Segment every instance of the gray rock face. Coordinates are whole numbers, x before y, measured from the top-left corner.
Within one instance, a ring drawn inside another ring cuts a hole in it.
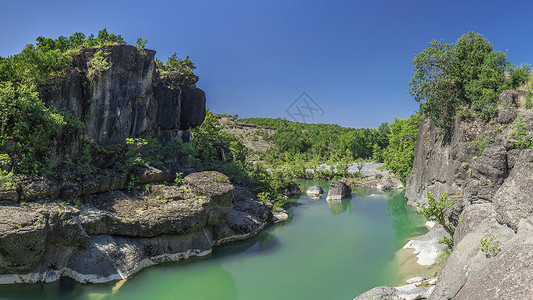
[[[350,197],[351,195],[351,189],[348,185],[343,182],[339,181],[331,181],[328,193],[326,200],[329,201],[333,201],[340,200],[346,197]]]
[[[381,286],[372,289],[356,297],[354,300],[395,300],[399,298],[398,292],[397,291],[394,287],[386,286]]]
[[[23,206],[0,206],[0,284],[45,281],[54,281],[65,275],[83,283],[92,283],[123,279],[150,265],[205,255],[211,252],[212,246],[231,241],[248,238],[255,235],[272,220],[271,209],[258,200],[250,191],[240,186],[234,189],[226,176],[217,172],[201,172],[185,176],[182,187],[153,184],[142,191],[127,192],[118,190],[92,194],[84,194],[78,198],[79,203],[75,207],[57,199],[43,198],[42,202],[31,202]],[[148,174],[160,174],[154,171]]]
[[[156,51],[146,50],[142,53],[133,46],[123,45],[109,45],[96,48],[83,48],[73,58],[74,70],[66,76],[58,79],[52,84],[40,88],[40,94],[43,100],[54,103],[59,109],[70,112],[77,119],[86,124],[86,140],[105,145],[123,141],[129,137],[154,136],[165,142],[174,137],[187,137],[186,131],[201,124],[205,117],[205,92],[193,86],[181,86],[169,87],[168,80],[160,79],[156,71],[154,56]],[[89,74],[92,59],[97,51],[102,51],[110,69]]]
[[[439,130],[427,119],[421,119],[413,169],[407,178],[406,196],[410,204],[426,202],[425,192],[429,191],[438,197],[447,191],[456,203],[446,213],[446,217],[456,228],[453,238],[455,246],[454,250],[446,262],[430,299],[527,299],[531,297],[531,287],[533,267],[529,262],[533,244],[531,219],[533,221],[533,182],[529,174],[533,174],[533,150],[524,150],[516,149],[515,138],[512,134],[517,122],[524,122],[527,131],[533,131],[533,113],[515,108],[518,93],[511,91],[503,91],[499,100],[500,109],[496,122],[483,123],[475,121],[464,123],[456,121],[452,131],[442,137],[438,135]],[[487,258],[481,250],[480,239],[490,234],[497,237],[495,242],[497,250],[494,257]],[[518,110],[519,118],[515,115]]]

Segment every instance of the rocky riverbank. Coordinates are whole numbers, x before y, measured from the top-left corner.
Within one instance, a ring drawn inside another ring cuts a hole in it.
[[[56,281],[63,276],[72,278],[83,283],[96,283],[124,279],[150,265],[185,259],[191,256],[203,256],[210,253],[213,246],[230,241],[245,239],[253,236],[273,220],[270,208],[259,202],[251,192],[242,186],[233,186],[223,174],[216,172],[200,172],[185,177],[183,186],[155,184],[138,191],[119,190],[87,195],[68,201],[48,197],[22,205],[4,205],[0,210],[0,217],[3,221],[0,225],[0,284]]]
[[[527,149],[532,142],[533,113],[525,107],[525,97],[518,91],[504,91],[500,94],[497,117],[488,123],[473,119],[464,121],[458,119],[448,132],[440,131],[428,118],[422,118],[415,152],[414,166],[407,179],[406,197],[410,204],[427,203],[426,192],[439,196],[447,192],[455,204],[446,211],[446,219],[456,229],[453,237],[454,249],[445,263],[434,290],[427,299],[531,299],[533,266],[530,262],[533,245],[531,234],[533,227],[533,205],[530,200],[533,195],[533,166],[533,150]],[[381,299],[393,299],[387,295]]]

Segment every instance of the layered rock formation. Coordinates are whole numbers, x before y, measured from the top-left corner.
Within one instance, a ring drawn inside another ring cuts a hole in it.
[[[200,172],[185,177],[183,186],[152,185],[140,191],[112,191],[90,195],[84,195],[69,203],[50,198],[42,198],[37,202],[32,202],[22,206],[3,206],[0,212],[0,283],[14,283],[58,280],[62,275],[84,283],[103,282],[124,279],[145,267],[155,264],[209,254],[213,246],[229,241],[247,238],[254,235],[272,219],[270,209],[257,200],[249,191],[242,187],[234,187],[223,174],[216,172]]]
[[[214,245],[253,236],[272,220],[271,209],[261,202],[245,187],[232,185],[226,176],[217,172],[192,173],[184,178],[182,186],[173,185],[174,174],[182,169],[176,161],[177,153],[158,153],[161,157],[156,166],[147,166],[140,156],[127,156],[128,149],[124,147],[128,138],[155,138],[163,145],[175,138],[188,140],[190,129],[201,124],[206,116],[204,92],[194,86],[198,78],[174,72],[162,76],[157,72],[154,59],[155,52],[124,45],[113,45],[96,48],[83,48],[73,55],[73,67],[67,74],[40,88],[39,93],[43,100],[70,114],[82,124],[72,140],[57,142],[49,158],[59,162],[54,174],[43,178],[32,176],[18,176],[17,183],[0,186],[0,284],[43,281],[50,282],[66,276],[84,283],[92,283],[123,279],[145,267],[155,264],[209,254]],[[142,160],[135,167],[125,168],[128,158]],[[104,60],[98,67],[95,60],[98,55]],[[94,171],[82,173],[83,167]]]
[[[155,50],[141,50],[129,45],[110,45],[96,48],[83,48],[73,55],[73,68],[64,76],[55,80],[52,84],[41,87],[39,91],[43,100],[53,104],[61,110],[68,111],[78,120],[84,123],[86,129],[82,138],[88,141],[103,145],[122,142],[129,137],[141,137],[150,136],[159,138],[163,141],[168,141],[174,137],[188,139],[188,130],[201,124],[205,117],[205,93],[190,82],[183,82],[179,76],[168,76],[161,78],[157,72],[154,58]],[[99,50],[102,54],[108,67],[98,69],[93,64],[94,57]]]
[[[453,240],[456,247],[446,262],[430,299],[524,299],[532,297],[533,267],[528,261],[533,248],[532,230],[533,224],[533,150],[518,147],[531,142],[533,127],[533,112],[517,107],[520,98],[517,92],[505,91],[500,95],[498,117],[487,124],[480,121],[456,122],[452,131],[444,134],[427,119],[421,119],[413,169],[407,179],[406,197],[410,203],[425,203],[427,190],[438,197],[447,191],[456,203],[447,212],[447,218],[456,228]],[[494,238],[489,242],[485,242],[491,249],[482,251],[481,239]]]

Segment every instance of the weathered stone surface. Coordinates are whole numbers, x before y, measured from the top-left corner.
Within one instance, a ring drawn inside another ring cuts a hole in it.
[[[193,87],[186,87],[183,86],[179,87],[180,93],[181,106],[180,123],[180,129],[185,130],[201,125],[206,115],[206,105],[205,107],[206,100],[205,93],[201,90],[197,88]]]
[[[5,206],[0,209],[0,273],[9,272],[17,272],[22,273],[32,271],[44,263],[43,258],[47,252],[52,252],[55,248],[62,247],[81,247],[85,245],[89,242],[89,238],[74,219],[78,211],[67,208],[61,208],[62,213],[60,213],[56,205],[50,204],[48,208],[43,208],[42,205],[37,204],[24,207],[17,207]]]
[[[427,265],[427,266],[435,264],[440,254],[445,251],[448,247],[445,245],[437,243],[445,236],[449,238],[449,236],[441,225],[435,224],[430,230],[427,234],[417,237],[409,241],[403,248],[407,249],[414,249],[413,254],[417,255],[418,258],[417,263],[421,265]]]
[[[53,181],[46,179],[36,179],[23,183],[21,191],[21,199],[24,201],[31,201],[36,200],[43,197],[59,197],[59,190],[57,185]]]
[[[328,193],[326,200],[331,201],[340,200],[346,197],[350,197],[351,195],[351,189],[346,183],[339,181],[331,181]]]
[[[516,229],[520,218],[524,218],[533,214],[533,158],[533,150],[521,150],[519,156],[514,163],[514,167],[505,181],[494,197],[494,203],[502,222]]]
[[[498,111],[498,114],[497,121],[502,124],[506,124],[510,123],[516,118],[517,114],[516,108],[512,107],[513,108],[502,109]]]
[[[205,92],[193,86],[169,86],[167,78],[160,79],[157,73],[154,59],[155,51],[145,49],[142,54],[137,48],[127,45],[107,45],[101,47],[83,48],[73,58],[74,67],[72,72],[61,78],[56,79],[54,83],[40,88],[39,92],[43,100],[53,103],[60,109],[70,112],[77,119],[85,123],[86,133],[84,137],[89,141],[104,145],[121,142],[130,137],[154,136],[164,142],[174,137],[188,136],[184,131],[200,125],[205,117]],[[97,51],[102,51],[110,69],[103,71],[98,71],[89,77],[91,61]],[[78,141],[74,141],[74,145],[70,149],[70,155],[79,155],[80,147],[75,146]],[[87,114],[92,118],[86,118]]]
[[[439,138],[438,131],[428,119],[422,118],[417,144],[415,148],[415,160],[413,168],[407,179],[406,195],[410,204],[426,202],[425,194],[428,190],[438,197],[447,191],[456,203],[444,215],[456,228],[453,236],[455,247],[445,264],[430,299],[522,299],[530,297],[533,268],[526,262],[530,260],[533,228],[531,221],[533,217],[533,178],[533,150],[517,150],[516,140],[512,133],[515,129],[516,122],[524,122],[526,131],[533,131],[533,114],[528,111],[520,111],[520,117],[515,117],[516,92],[504,91],[499,98],[500,112],[497,122],[482,123],[477,121],[465,123],[456,121],[451,131]],[[495,237],[498,245],[495,257],[487,258],[480,248],[480,239],[491,234]]]
[[[462,288],[454,299],[461,300],[510,299],[531,299],[533,292],[533,244],[527,244],[523,245],[515,245],[506,250],[506,251],[491,259],[490,264],[474,276],[469,277],[471,280]]]
[[[358,296],[353,300],[411,300],[426,299],[430,295],[434,288],[434,285],[428,283],[432,280],[424,280],[420,276],[419,281],[413,283],[398,287],[394,287],[386,286],[377,287]]]
[[[505,90],[501,92],[498,100],[498,104],[503,105],[516,105],[518,97],[518,92],[510,90]]]
[[[226,221],[233,206],[234,191],[233,186],[229,184],[229,180],[224,174],[217,172],[210,171],[206,172],[202,172],[194,173],[185,177],[183,181],[183,185],[196,195],[204,195],[209,204],[205,205],[208,217],[207,225],[212,226],[220,225]]]
[[[381,286],[372,289],[354,298],[354,300],[397,300],[399,297],[397,290],[393,287],[387,286]]]
[[[126,186],[127,178],[125,174],[119,173],[113,173],[91,178],[85,178],[82,180],[77,180],[67,181],[63,188],[61,189],[60,194],[60,198],[72,198],[87,195],[122,189]]]
[[[306,192],[307,196],[312,197],[319,197],[323,194],[323,190],[320,186],[316,185],[308,187]]]
[[[14,204],[18,202],[20,197],[18,192],[16,188],[14,188],[0,187],[0,203],[1,205],[5,205]]]
[[[143,168],[136,173],[136,177],[139,181],[140,184],[153,183],[161,183],[166,181],[169,180],[170,176],[169,172],[165,170],[158,169],[152,166],[144,168]]]

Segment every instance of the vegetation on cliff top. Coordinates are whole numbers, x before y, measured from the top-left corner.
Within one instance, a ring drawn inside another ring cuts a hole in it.
[[[470,32],[461,36],[455,44],[450,44],[435,40],[431,41],[428,47],[413,58],[414,71],[410,81],[408,91],[420,105],[420,111],[434,121],[438,127],[450,127],[459,108],[472,109],[477,116],[486,121],[490,120],[496,113],[498,96],[502,90],[516,88],[525,82],[529,74],[530,67],[526,64],[517,67],[510,64],[507,60],[507,55],[500,51],[494,51],[492,45],[479,33]]]
[[[69,140],[75,139],[82,134],[84,125],[66,112],[61,112],[51,104],[43,102],[39,97],[38,88],[65,74],[72,69],[72,57],[82,47],[98,47],[111,44],[127,44],[121,35],[110,34],[105,28],[95,36],[76,33],[69,37],[60,36],[56,39],[38,37],[36,45],[27,45],[21,53],[5,58],[0,57],[0,162],[1,166],[0,181],[4,188],[15,188],[19,174],[37,175],[60,180],[58,170],[65,166],[78,177],[95,176],[106,172],[105,167],[98,166],[98,157],[113,157],[113,167],[128,176],[128,188],[134,188],[139,182],[135,175],[141,168],[176,163],[189,170],[218,170],[228,174],[234,182],[243,183],[248,179],[265,201],[273,200],[278,205],[282,205],[281,191],[290,185],[288,178],[282,174],[270,174],[263,168],[246,163],[246,148],[236,137],[221,131],[218,122],[212,113],[208,112],[205,122],[199,127],[192,130],[193,142],[190,144],[177,139],[163,146],[157,139],[150,137],[128,138],[123,144],[111,145],[97,145],[81,139],[78,146],[82,148],[80,157],[65,158],[57,148],[65,147]],[[156,65],[161,76],[175,73],[193,76],[194,64],[189,58],[183,59],[174,54],[164,64],[156,58]],[[110,68],[106,59],[107,54],[99,49],[89,63],[88,77],[94,77]],[[147,41],[143,39],[137,40],[137,48],[142,55],[146,55],[144,48]]]

